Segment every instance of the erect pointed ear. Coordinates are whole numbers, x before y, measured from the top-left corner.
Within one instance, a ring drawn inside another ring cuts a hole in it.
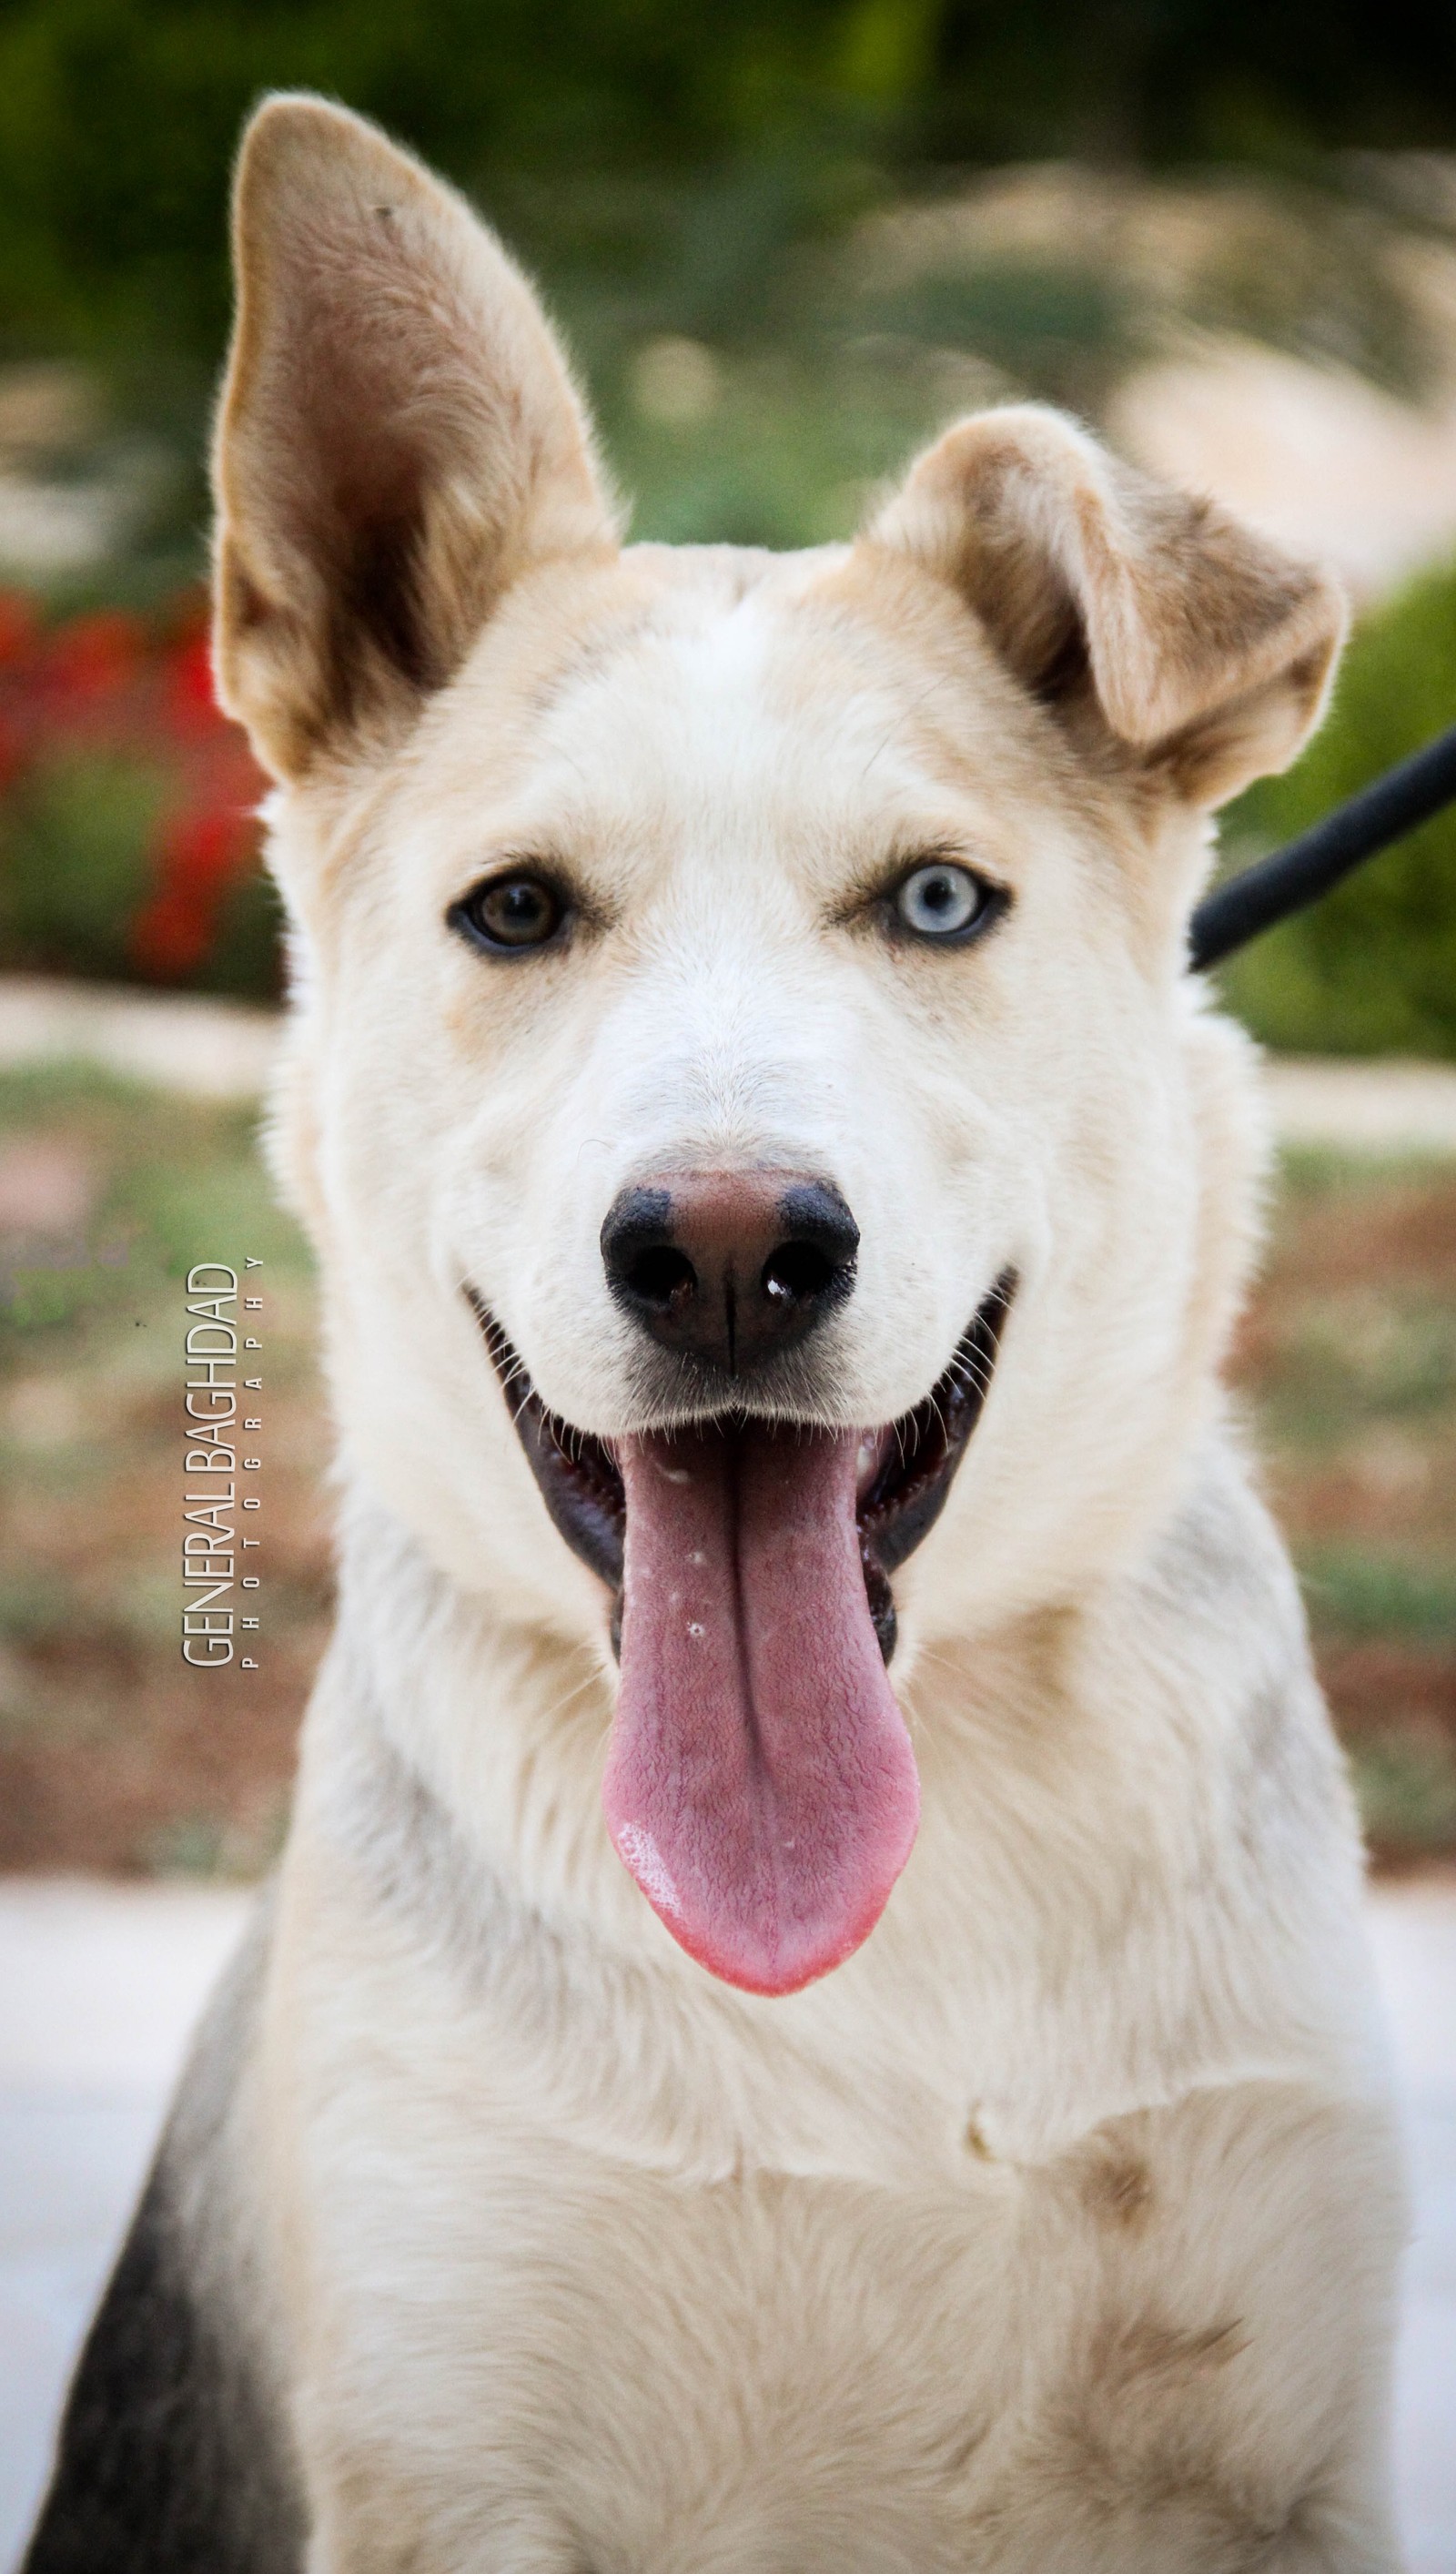
[[[216,439],[217,551],[216,656],[221,692],[275,775],[297,778],[326,748],[398,738],[430,691],[452,675],[506,588],[530,567],[573,554],[602,556],[617,544],[612,516],[594,465],[588,427],[554,337],[528,284],[466,204],[365,121],[316,97],[282,95],[267,102],[249,125],[240,157],[234,206],[238,316]]]
[[[1089,746],[1099,731],[1192,804],[1217,805],[1253,777],[1291,761],[1321,711],[1346,623],[1342,597],[1331,580],[1238,525],[1211,502],[1173,493],[1118,463],[1067,419],[1032,406],[977,415],[952,428],[913,467],[903,488],[867,533],[867,543],[913,556],[954,586],[979,617],[1005,665]]]

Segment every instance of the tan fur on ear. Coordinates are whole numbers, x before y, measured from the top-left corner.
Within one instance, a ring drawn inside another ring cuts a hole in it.
[[[1080,715],[1091,698],[1111,736],[1163,771],[1176,792],[1199,804],[1219,803],[1255,774],[1285,766],[1321,712],[1345,626],[1344,602],[1332,581],[1236,524],[1214,504],[1160,487],[1116,461],[1061,415],[1029,405],[980,415],[956,425],[914,465],[904,487],[868,532],[867,543],[911,554],[955,586],[980,618],[1007,666],[1033,692]]]
[[[585,419],[554,337],[527,282],[466,204],[364,120],[315,97],[283,95],[268,101],[250,124],[240,156],[234,209],[239,312],[217,434],[217,661],[224,703],[247,723],[261,757],[278,776],[295,777],[328,745],[394,739],[430,690],[452,675],[503,591],[530,566],[573,552],[600,554],[617,543]]]

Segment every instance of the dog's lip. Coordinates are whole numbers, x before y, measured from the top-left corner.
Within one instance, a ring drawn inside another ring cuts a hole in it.
[[[889,1578],[919,1545],[939,1515],[989,1391],[1004,1323],[1018,1284],[1016,1270],[1006,1267],[980,1302],[942,1375],[919,1404],[862,1440],[856,1517],[868,1604],[886,1662],[894,1648],[895,1616]],[[610,1442],[578,1430],[546,1406],[502,1324],[478,1290],[468,1283],[465,1289],[548,1509],[562,1537],[616,1595],[612,1636],[618,1635],[627,1517],[624,1484]],[[721,1413],[694,1427],[729,1428],[742,1414]],[[819,1426],[784,1421],[784,1433]]]

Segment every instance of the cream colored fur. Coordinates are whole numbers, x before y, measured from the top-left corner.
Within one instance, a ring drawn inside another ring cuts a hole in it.
[[[240,328],[219,434],[219,657],[226,693],[276,774],[272,852],[293,925],[297,988],[276,1155],[320,1252],[344,1492],[339,1631],[312,1704],[258,2026],[231,2124],[230,2226],[257,2282],[308,2488],[315,2574],[1390,2574],[1385,2418],[1400,2195],[1360,1913],[1357,1833],[1286,1564],[1227,1418],[1217,1372],[1255,1237],[1263,1139],[1251,1051],[1182,968],[1184,920],[1208,861],[1207,806],[1294,751],[1318,711],[1341,627],[1329,587],[1199,504],[1145,486],[1052,413],[1007,410],[953,427],[856,545],[797,557],[621,546],[578,401],[529,289],[469,211],[370,128],[320,101],[276,99],[250,130],[239,187]],[[847,1965],[788,2000],[731,1991],[679,1950],[613,1855],[597,1797],[615,1685],[605,1594],[549,1523],[462,1287],[482,1293],[558,1413],[606,1438],[645,1425],[597,1237],[615,1192],[641,1170],[744,1159],[823,1170],[862,1232],[857,1291],[824,1340],[819,1417],[879,1425],[920,1401],[997,1273],[1022,1275],[989,1400],[942,1519],[899,1576],[896,1682],[922,1773],[921,1835],[880,1926]],[[504,855],[570,868],[592,918],[568,949],[497,966],[449,932],[446,910]],[[921,848],[961,850],[1014,894],[995,932],[955,957],[886,942],[869,897]]]

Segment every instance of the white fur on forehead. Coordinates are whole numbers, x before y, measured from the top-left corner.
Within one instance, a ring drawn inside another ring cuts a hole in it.
[[[913,556],[959,590],[983,622],[1006,662],[1027,686],[1052,700],[1086,668],[1105,724],[1115,738],[1137,751],[1167,750],[1174,781],[1196,801],[1217,801],[1255,773],[1287,764],[1319,715],[1344,630],[1345,606],[1333,581],[1239,525],[1211,502],[1165,489],[1113,460],[1093,439],[1056,414],[1029,405],[983,415],[958,424],[916,463],[903,489],[869,531],[869,543]]]
[[[225,695],[278,773],[296,773],[330,735],[383,722],[453,672],[501,593],[534,563],[613,546],[614,531],[584,416],[552,332],[528,283],[465,203],[363,120],[312,97],[270,100],[251,125],[240,160],[235,213],[238,319],[217,444],[219,666]]]

